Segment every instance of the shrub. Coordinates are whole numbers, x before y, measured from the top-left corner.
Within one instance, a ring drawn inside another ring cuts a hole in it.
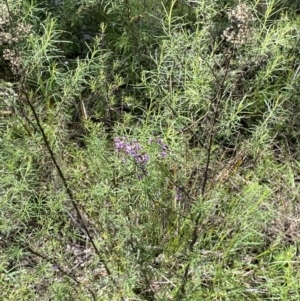
[[[1,285],[5,300],[27,299],[56,300],[233,300],[299,299],[297,258],[298,228],[297,201],[299,197],[297,182],[299,164],[297,120],[294,113],[298,108],[296,96],[298,82],[297,53],[298,19],[295,7],[287,8],[288,1],[251,2],[187,1],[93,1],[44,1],[43,2],[1,1],[0,46],[3,77],[0,86],[1,182]]]

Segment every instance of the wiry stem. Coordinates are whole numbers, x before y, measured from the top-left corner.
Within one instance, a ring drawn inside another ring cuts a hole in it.
[[[72,192],[71,188],[70,188],[62,170],[57,161],[54,152],[51,147],[46,134],[43,128],[39,117],[32,102],[31,102],[29,94],[24,84],[24,72],[18,68],[16,74],[18,75],[20,80],[20,84],[22,95],[24,96],[25,100],[33,115],[34,119],[36,123],[36,127],[31,121],[30,123],[34,129],[39,131],[42,136],[43,141],[46,148],[56,169],[65,189],[79,220],[84,231],[88,237],[96,254],[97,254],[107,273],[110,277],[111,272],[106,263],[104,257],[101,253],[97,247],[93,238],[89,230],[84,221],[83,216],[77,204],[78,203]],[[10,9],[7,0],[5,0],[6,5],[9,13],[10,23],[10,30],[12,30],[12,18]],[[17,48],[14,42],[13,45],[15,52],[17,52]],[[24,119],[29,120],[26,115]]]
[[[225,81],[228,75],[230,62],[234,52],[234,50],[232,47],[230,55],[226,62],[225,73],[221,80],[220,80],[212,70],[214,69],[207,63],[210,70],[211,70],[214,77],[219,88],[216,96],[215,101],[212,101],[209,110],[212,110],[212,119],[210,125],[210,129],[207,140],[207,145],[205,148],[207,152],[206,161],[204,171],[202,175],[202,184],[201,191],[202,201],[206,201],[207,194],[208,174],[211,161],[212,149],[215,132],[215,127],[218,119],[219,113],[219,108],[225,89]],[[187,248],[187,253],[193,252],[196,243],[198,239],[198,232],[199,224],[202,214],[200,210],[195,219],[190,241]],[[191,263],[189,262],[184,269],[183,276],[182,275],[181,285],[177,291],[176,300],[179,301],[183,298],[186,290],[186,284],[188,279],[188,275],[190,271],[190,267]]]

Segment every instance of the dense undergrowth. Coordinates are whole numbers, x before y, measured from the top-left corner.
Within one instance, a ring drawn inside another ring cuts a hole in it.
[[[274,0],[263,1],[153,0],[74,0],[46,1],[0,0],[0,13],[0,278],[1,300],[299,300],[300,261],[299,256],[300,211],[299,204],[300,156],[299,50],[300,8],[296,1]]]

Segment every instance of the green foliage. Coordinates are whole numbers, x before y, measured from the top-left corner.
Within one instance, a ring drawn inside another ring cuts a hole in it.
[[[298,52],[299,20],[297,5],[286,0],[262,2],[216,1],[199,0],[145,1],[128,0],[120,1],[12,1],[0,0],[0,63],[2,72],[0,86],[0,284],[3,300],[273,300],[299,300],[299,209],[299,105],[297,99],[299,80]]]

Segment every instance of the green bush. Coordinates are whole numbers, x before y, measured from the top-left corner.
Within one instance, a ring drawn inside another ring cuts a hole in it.
[[[293,2],[285,1],[197,1],[112,1],[4,1],[0,2],[0,64],[2,72],[0,86],[0,212],[1,284],[3,300],[230,300],[299,300],[298,263],[299,220],[298,213],[299,141],[297,96],[299,76],[298,59],[298,7]]]

